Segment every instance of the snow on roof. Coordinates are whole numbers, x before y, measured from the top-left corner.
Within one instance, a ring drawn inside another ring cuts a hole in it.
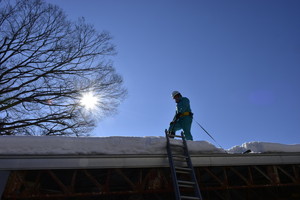
[[[235,146],[226,151],[228,151],[230,153],[240,153],[244,152],[248,150],[251,150],[252,153],[271,153],[296,152],[300,152],[300,144],[289,144],[291,145],[277,143],[261,142],[248,142],[239,146]]]
[[[166,139],[163,137],[120,137],[116,136],[112,137],[81,137],[45,136],[0,136],[0,155],[69,155],[104,154],[166,154]],[[300,144],[290,145],[260,142],[248,142],[250,143],[245,143],[240,146],[235,146],[227,150],[228,153],[242,153],[249,149],[250,149],[252,153],[278,152],[300,152]],[[224,150],[216,147],[210,143],[205,141],[188,141],[188,147],[191,154],[204,153],[224,153]],[[182,142],[178,140],[172,140],[172,142]]]
[[[86,154],[159,154],[166,153],[166,139],[163,137],[120,137],[116,136],[112,137],[72,137],[50,136],[4,136],[0,138],[0,154],[14,154],[45,155],[45,154],[49,155]],[[197,141],[195,142],[189,142],[190,151],[217,152],[221,152],[213,145],[204,141]],[[177,140],[176,142],[182,142]]]

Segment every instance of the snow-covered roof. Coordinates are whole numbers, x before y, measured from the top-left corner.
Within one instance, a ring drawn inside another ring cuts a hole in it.
[[[38,136],[2,136],[0,139],[0,170],[17,169],[42,169],[83,168],[138,167],[167,167],[168,163],[166,149],[166,139],[162,137],[66,137],[51,136],[46,137]],[[281,164],[300,163],[300,144],[289,145],[283,144],[260,142],[249,142],[226,150],[218,148],[206,141],[188,141],[188,147],[194,166],[205,166],[266,164]],[[250,148],[251,152],[247,154],[241,154]],[[172,140],[172,143],[183,142],[179,140]]]
[[[54,136],[50,137],[34,136],[4,136],[0,138],[0,154],[13,155],[11,154],[36,155],[87,155],[97,155],[125,154],[166,154],[166,139],[163,137],[64,137]],[[193,142],[188,142],[190,153],[205,152],[221,153],[222,151],[206,141],[195,141]],[[177,140],[173,142],[182,142]]]
[[[0,139],[0,155],[79,155],[120,154],[166,154],[166,141],[165,137],[116,137],[118,136],[110,137],[80,137],[42,136],[2,136]],[[300,152],[300,144],[295,144],[291,145],[274,143],[258,142],[251,142],[245,143],[239,146],[235,146],[226,150],[215,147],[213,144],[205,141],[188,141],[188,147],[191,154],[206,153],[242,153],[250,149],[251,153],[292,152]],[[173,142],[182,142],[178,140],[173,140]]]

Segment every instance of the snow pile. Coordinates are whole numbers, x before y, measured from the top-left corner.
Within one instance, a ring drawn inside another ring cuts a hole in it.
[[[259,142],[248,142],[239,146],[235,146],[226,151],[229,153],[242,153],[248,150],[251,150],[251,153],[269,153],[274,152],[272,153],[291,152],[300,152],[300,144],[295,144],[291,145],[275,143]]]
[[[77,138],[77,137],[41,136],[2,136],[0,139],[0,155],[12,155],[16,154],[29,155],[46,155],[85,154],[149,154],[166,154],[166,137],[92,137],[83,137]],[[204,141],[195,141],[197,142],[188,141],[189,149],[191,153],[204,152],[221,152],[216,147],[209,143]],[[180,142],[182,141],[175,140],[171,142]]]
[[[166,137],[84,137],[76,138],[78,137],[40,136],[0,136],[0,155],[71,155],[93,155],[134,154],[166,154]],[[216,147],[208,142],[204,141],[187,141],[190,154],[217,153],[242,153],[250,149],[252,153],[286,152],[300,152],[300,144],[290,145],[260,142],[253,142],[245,143],[240,146],[235,146],[228,150],[224,150]],[[171,139],[171,143],[182,143],[182,140],[175,140]]]

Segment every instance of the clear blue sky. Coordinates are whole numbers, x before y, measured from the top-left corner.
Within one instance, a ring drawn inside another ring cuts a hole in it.
[[[71,19],[75,20],[82,16],[99,31],[106,30],[114,37],[112,41],[117,47],[118,54],[113,59],[115,68],[124,77],[125,85],[129,92],[127,99],[120,105],[118,114],[101,121],[93,133],[94,136],[164,136],[164,130],[172,119],[175,111],[175,104],[171,97],[171,91],[177,90],[190,99],[194,117],[225,149],[246,142],[257,141],[290,144],[300,144],[300,0],[240,0],[230,1],[177,0],[45,0],[61,7]],[[206,140],[216,145],[194,122],[192,126],[192,133],[195,140]]]

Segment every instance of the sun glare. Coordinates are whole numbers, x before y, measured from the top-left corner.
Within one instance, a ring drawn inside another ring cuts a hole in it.
[[[96,109],[99,102],[99,98],[92,92],[87,92],[89,93],[84,93],[81,98],[80,103],[84,108],[88,110],[92,110]]]

